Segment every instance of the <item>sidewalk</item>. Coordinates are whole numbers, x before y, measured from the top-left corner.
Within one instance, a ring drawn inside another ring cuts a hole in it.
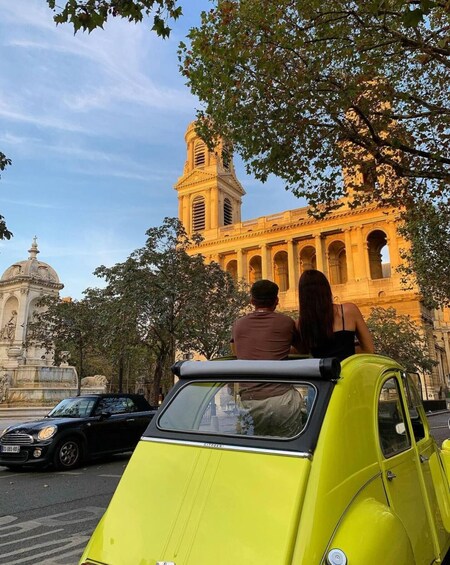
[[[39,406],[37,407],[29,407],[7,408],[0,408],[0,419],[19,419],[24,418],[28,419],[33,418],[39,418],[44,416],[48,414],[52,407],[45,407]]]

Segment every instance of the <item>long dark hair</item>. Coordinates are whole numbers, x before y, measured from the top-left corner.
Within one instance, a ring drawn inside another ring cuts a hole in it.
[[[333,329],[334,315],[332,294],[330,285],[327,279],[323,273],[314,269],[304,271],[299,280],[299,327],[302,343],[309,349],[317,346],[325,340],[331,337],[333,333]]]

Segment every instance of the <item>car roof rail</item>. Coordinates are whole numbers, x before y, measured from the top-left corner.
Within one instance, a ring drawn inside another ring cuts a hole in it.
[[[309,359],[284,360],[280,361],[268,360],[227,360],[193,361],[185,360],[176,362],[172,367],[173,374],[182,379],[225,377],[239,378],[243,376],[262,377],[266,378],[271,376],[277,379],[281,377],[290,379],[301,377],[315,378],[329,380],[335,380],[339,378],[341,366],[338,358]]]

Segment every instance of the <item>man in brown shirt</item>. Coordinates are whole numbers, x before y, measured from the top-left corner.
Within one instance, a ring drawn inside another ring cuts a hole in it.
[[[257,360],[281,360],[286,359],[292,347],[297,347],[299,340],[294,320],[286,315],[275,312],[278,302],[278,286],[273,282],[265,279],[255,282],[251,288],[251,303],[254,307],[254,311],[236,320],[232,329],[232,349],[238,359]],[[243,408],[249,411],[253,421],[255,435],[283,437],[291,437],[301,430],[301,409],[303,404],[302,397],[292,385],[282,384],[249,383],[245,387],[241,387],[240,398]]]
[[[286,359],[292,346],[298,345],[298,336],[293,319],[288,316],[274,311],[278,304],[278,286],[272,281],[263,279],[254,283],[251,288],[251,303],[254,307],[254,311],[236,320],[232,329],[232,344],[233,350],[238,359],[259,360],[279,360]]]

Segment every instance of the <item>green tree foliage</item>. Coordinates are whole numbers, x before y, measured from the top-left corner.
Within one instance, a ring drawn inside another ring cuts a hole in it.
[[[134,252],[127,260],[110,268],[100,266],[95,273],[106,280],[106,287],[101,292],[103,297],[111,301],[111,312],[116,309],[109,322],[104,325],[105,339],[111,339],[116,345],[116,351],[120,353],[122,346],[126,347],[130,335],[135,337],[140,345],[147,348],[154,360],[152,401],[156,403],[161,385],[167,386],[164,377],[171,378],[169,368],[174,362],[176,352],[197,351],[209,356],[222,351],[229,340],[229,328],[238,311],[245,304],[243,291],[237,290],[229,275],[220,270],[218,265],[206,265],[201,254],[189,255],[188,251],[200,241],[197,237],[189,238],[179,220],[167,217],[162,226],[148,229],[146,245]]]
[[[407,285],[413,282],[418,284],[425,303],[430,309],[445,305],[450,306],[450,208],[441,203],[435,205],[427,203],[420,203],[406,212],[403,226],[399,230],[410,243],[410,247],[402,252],[402,256],[405,261],[400,270]]]
[[[324,212],[324,204],[331,210],[348,188],[355,188],[353,204],[374,200],[385,204],[404,205],[409,202],[449,196],[450,160],[450,127],[449,80],[450,56],[448,3],[443,0],[419,0],[406,3],[402,0],[332,0],[325,2],[318,0],[265,2],[263,9],[260,0],[219,0],[213,9],[203,13],[200,27],[190,30],[189,45],[182,44],[180,50],[181,69],[193,92],[205,106],[198,114],[198,131],[212,147],[220,135],[229,140],[248,164],[248,171],[264,182],[271,172],[284,179],[294,194],[306,197],[319,214]],[[359,169],[366,180],[377,179],[375,191],[367,191],[365,185],[343,185],[342,165],[349,170]]]
[[[105,288],[86,289],[83,300],[66,302],[54,297],[46,297],[41,300],[34,318],[28,327],[28,344],[36,344],[55,353],[56,363],[62,350],[70,350],[81,377],[85,376],[86,366],[95,367],[95,372],[104,372],[101,365],[111,367],[118,376],[118,389],[122,390],[126,374],[149,375],[149,367],[153,367],[151,401],[156,404],[161,387],[166,389],[171,386],[172,378],[170,367],[175,360],[176,353],[196,352],[209,358],[228,352],[232,322],[248,304],[248,291],[237,286],[230,275],[222,270],[217,263],[206,264],[200,254],[189,255],[188,251],[201,241],[199,237],[189,238],[178,219],[166,218],[162,226],[148,229],[146,245],[135,251],[123,262],[110,267],[100,266],[94,273],[106,282]]]
[[[428,357],[428,351],[426,345],[418,327],[409,316],[402,315],[398,315],[394,308],[373,308],[369,317],[366,321],[374,339],[375,349],[376,353],[388,356],[399,362],[407,371],[414,372],[430,372],[436,362]]]
[[[231,326],[234,320],[240,316],[249,304],[249,291],[245,283],[237,285],[229,273],[223,271],[218,263],[205,264],[197,274],[198,278],[195,300],[195,315],[189,325],[184,347],[187,353],[192,350],[208,359],[231,354],[230,347]]]
[[[167,38],[171,30],[167,23],[169,19],[176,20],[182,13],[182,8],[176,4],[178,0],[68,0],[62,5],[57,4],[56,0],[47,0],[48,5],[55,13],[54,20],[57,24],[66,23],[72,23],[75,33],[81,29],[90,32],[97,28],[103,28],[109,17],[120,17],[134,23],[140,22],[146,17],[153,15],[153,29],[160,37]]]
[[[58,364],[61,351],[68,350],[72,352],[72,359],[78,371],[78,394],[80,393],[81,379],[85,376],[86,356],[93,351],[93,346],[95,339],[92,308],[87,300],[81,300],[63,301],[54,296],[45,296],[38,303],[33,318],[29,323],[27,329],[27,345],[33,344],[45,348],[47,352],[53,351],[55,355],[55,363]]]
[[[0,214],[0,239],[10,239],[13,234],[7,228],[6,223],[4,217]],[[0,171],[2,171],[9,165],[11,165],[11,160],[6,157],[1,151],[0,153]]]
[[[119,392],[123,392],[125,374],[134,369],[134,373],[141,372],[143,368],[138,361],[136,367],[136,360],[141,358],[137,351],[139,347],[139,337],[137,331],[138,307],[133,293],[122,293],[111,283],[105,289],[89,288],[84,293],[92,308],[96,336],[95,345],[102,357],[109,359],[118,378],[117,387]],[[123,285],[132,284],[134,272],[132,262],[128,260],[124,264],[121,272]],[[103,276],[103,266],[96,271],[99,276]]]

